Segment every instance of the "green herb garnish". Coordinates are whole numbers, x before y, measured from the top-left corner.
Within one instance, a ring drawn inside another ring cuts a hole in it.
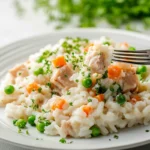
[[[66,139],[65,138],[62,138],[58,141],[61,143],[65,144],[66,143]]]
[[[118,135],[114,135],[114,138],[117,139],[120,137]]]
[[[38,91],[40,94],[42,90],[41,86],[38,90]]]
[[[92,99],[88,99],[88,102],[92,102]]]
[[[131,46],[128,48],[130,51],[136,51],[136,48]]]
[[[145,132],[149,132],[149,130],[145,130]]]
[[[71,106],[73,106],[73,103],[71,102],[68,104]]]

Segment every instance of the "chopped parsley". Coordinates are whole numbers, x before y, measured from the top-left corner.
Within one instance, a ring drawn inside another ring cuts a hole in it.
[[[74,81],[78,83],[80,81],[77,79]]]
[[[71,141],[66,144],[72,144],[74,142],[72,141]]]
[[[81,38],[79,37],[77,37],[73,39],[73,42],[77,43],[75,42],[80,42],[81,40]]]
[[[46,71],[43,73],[48,74],[52,74],[51,66],[51,62],[47,60],[44,61],[44,66]]]
[[[38,103],[37,105],[36,103],[32,108],[34,109],[32,110],[37,110],[39,107]]]
[[[86,75],[85,74],[85,72],[81,72],[82,76]]]
[[[66,139],[65,138],[62,138],[58,141],[61,143],[65,144],[66,143]]]
[[[120,85],[118,83],[118,86],[117,93],[121,93],[122,91],[122,89]]]
[[[149,130],[145,130],[145,132],[149,132]]]
[[[26,129],[26,134],[29,135],[28,129],[27,131]]]
[[[110,89],[111,92],[114,92],[114,89],[112,85],[111,85],[109,89]]]
[[[102,79],[104,79],[108,77],[108,71],[106,70],[102,77]]]
[[[32,103],[33,104],[28,107],[30,107],[34,110],[37,110],[39,107],[39,105],[35,103],[35,100],[33,99],[31,99]]]
[[[36,140],[43,140],[43,138],[36,138]]]
[[[57,92],[53,91],[50,93],[53,95],[57,95]]]
[[[49,82],[45,84],[47,85],[45,86],[48,86],[50,88],[51,87],[51,83]]]
[[[73,106],[73,103],[71,102],[68,104],[71,106]]]
[[[47,126],[48,126],[52,123],[48,120],[45,120],[44,122],[46,127]]]
[[[67,91],[67,95],[70,95],[72,93],[69,91]]]
[[[38,91],[40,94],[42,90],[41,86],[38,90]]]
[[[92,102],[92,99],[88,99],[88,102]]]
[[[39,63],[40,63],[44,60],[46,59],[54,53],[52,52],[51,52],[48,50],[47,50],[44,52],[43,53],[36,61]]]
[[[51,111],[47,111],[44,109],[42,109],[42,112],[47,113]]]
[[[21,128],[18,128],[18,133],[22,133],[22,132]]]
[[[38,122],[42,122],[46,120],[46,118],[41,116],[38,117]]]
[[[115,140],[116,139],[119,139],[119,136],[118,135],[114,135]]]
[[[66,74],[63,76],[66,78],[68,78],[68,75]]]
[[[106,87],[99,84],[98,85],[96,88],[95,86],[96,94],[100,94],[105,93],[107,89],[106,88]]]

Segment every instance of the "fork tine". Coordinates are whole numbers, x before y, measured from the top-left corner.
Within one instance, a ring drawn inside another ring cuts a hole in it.
[[[142,57],[140,56],[144,57],[148,57],[149,55],[146,53],[137,53],[131,52],[133,53],[123,52],[113,52],[113,54],[127,56],[138,56]]]
[[[127,63],[138,64],[143,65],[141,64],[146,65],[150,64],[150,59],[148,60],[143,60],[145,59],[141,60],[137,60],[131,59],[133,60],[129,59],[116,58],[112,58],[113,61],[122,62]]]
[[[145,56],[133,56],[119,55],[113,54],[113,57],[116,58],[130,59],[137,60],[150,60],[149,57]]]
[[[139,53],[143,53],[147,54],[147,50],[138,50],[136,51],[124,50],[115,49],[114,52],[122,52],[126,53],[124,52],[130,53],[134,53],[135,54]]]
[[[115,49],[113,53],[113,56],[112,61],[122,62],[127,63],[136,64],[143,65],[141,64],[145,65],[149,65],[150,63],[150,50],[140,50],[136,51],[122,50],[117,50]]]

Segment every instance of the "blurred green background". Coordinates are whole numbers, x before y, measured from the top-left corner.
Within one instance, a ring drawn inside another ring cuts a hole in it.
[[[88,28],[86,27],[95,27],[99,26],[102,22],[106,22],[114,28],[122,28],[122,27],[128,30],[138,30],[136,27],[136,22],[140,22],[145,29],[146,29],[150,28],[150,0],[30,0],[34,2],[32,2],[32,9],[36,10],[35,11],[35,12],[40,11],[42,11],[46,17],[47,18],[47,22],[56,22],[55,29],[59,29],[63,28],[73,20],[75,20],[74,24],[75,24],[76,27]],[[27,11],[23,4],[22,5],[21,0],[14,0],[14,4],[15,8],[16,9],[18,14],[23,17],[23,14]]]

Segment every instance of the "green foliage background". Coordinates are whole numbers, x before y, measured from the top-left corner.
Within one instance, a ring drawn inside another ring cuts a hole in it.
[[[130,23],[134,21],[141,21],[145,28],[149,28],[150,26],[150,0],[34,0],[33,4],[36,11],[43,11],[46,16],[48,21],[53,22],[58,22],[58,26],[55,28],[59,28],[64,26],[70,22],[71,22],[73,16],[77,16],[78,18],[77,26],[80,27],[94,27],[102,21],[104,20],[111,24],[113,26],[117,28],[118,28],[122,25],[126,25],[127,28],[130,29]],[[19,0],[15,0],[15,5],[18,10],[23,10],[23,6],[20,5]]]

